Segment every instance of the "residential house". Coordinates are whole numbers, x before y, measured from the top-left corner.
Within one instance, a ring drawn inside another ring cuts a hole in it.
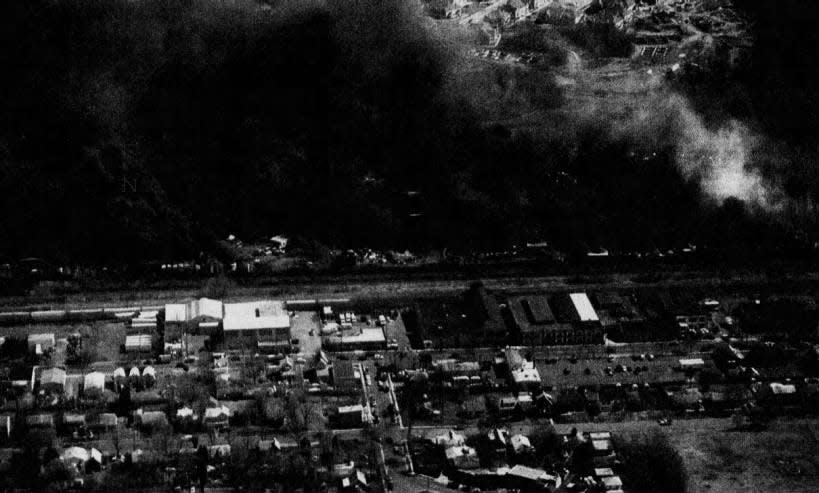
[[[64,369],[60,368],[47,368],[42,371],[40,375],[40,388],[48,392],[62,392],[65,390],[66,378],[66,373]]]
[[[335,416],[335,424],[337,428],[361,428],[367,420],[365,418],[366,409],[362,405],[358,404],[357,405],[345,406],[341,406],[337,408],[337,412]]]
[[[593,460],[596,467],[609,467],[614,464],[616,460],[616,456],[609,432],[593,432],[588,434],[588,438],[592,445],[593,453]]]
[[[520,408],[516,397],[503,397],[498,400],[498,411],[501,416],[510,416],[520,412]]]
[[[507,0],[506,4],[505,4],[501,9],[510,13],[514,21],[525,19],[524,18],[529,15],[529,5],[522,0]]]
[[[339,463],[333,464],[331,474],[333,478],[340,478],[349,477],[353,475],[355,471],[355,462],[351,460],[349,462]]]
[[[140,407],[134,414],[134,420],[136,425],[141,428],[154,429],[163,428],[168,426],[168,422],[167,415],[162,411],[144,411]]]
[[[124,386],[126,385],[127,381],[127,375],[125,369],[122,367],[117,367],[113,373],[113,377],[115,388],[117,392],[121,391]]]
[[[229,427],[230,409],[226,406],[223,405],[219,406],[214,406],[206,408],[203,417],[203,425],[208,429],[223,429]]]
[[[441,435],[434,437],[432,441],[436,444],[441,446],[445,448],[455,447],[460,446],[465,444],[465,436],[454,431],[455,430],[450,430],[445,433]]]
[[[620,477],[615,475],[600,478],[599,482],[603,487],[604,491],[607,493],[623,493],[623,483]]]
[[[501,457],[505,457],[509,444],[508,432],[504,429],[496,428],[488,432],[489,447],[493,452],[495,456]]]
[[[103,392],[105,384],[105,375],[100,372],[92,372],[84,375],[83,386],[83,391],[85,396],[95,396],[100,394]]]
[[[445,454],[448,463],[453,467],[457,469],[476,469],[480,467],[478,455],[474,448],[463,445],[446,447]]]
[[[29,351],[38,353],[39,354],[52,349],[55,347],[55,335],[52,333],[43,333],[41,334],[29,334],[27,337],[27,343]]]
[[[86,416],[81,413],[65,413],[62,418],[62,426],[64,431],[69,432],[78,431],[86,426]]]
[[[539,389],[541,385],[541,378],[539,372],[533,362],[527,361],[516,368],[510,369],[511,379],[516,389],[520,391],[522,390],[526,390],[530,391]]]
[[[118,421],[116,414],[112,413],[100,413],[95,424],[93,422],[92,426],[102,429],[113,429],[117,427]]]
[[[39,414],[35,414],[27,416],[25,420],[26,425],[29,429],[33,429],[54,428],[54,418],[52,414],[44,413]]]
[[[529,439],[525,435],[517,434],[510,437],[509,444],[514,453],[519,454],[525,453],[533,451],[533,448]]]
[[[208,446],[208,454],[210,458],[225,458],[231,456],[231,446],[228,444],[220,444]]]
[[[133,387],[138,387],[141,383],[141,374],[139,369],[136,365],[129,370],[128,378],[129,384]]]

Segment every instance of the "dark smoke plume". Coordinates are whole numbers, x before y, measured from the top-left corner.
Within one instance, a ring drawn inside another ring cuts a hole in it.
[[[215,250],[216,240],[230,232],[249,239],[283,232],[341,246],[351,245],[474,248],[544,237],[569,246],[619,245],[625,248],[715,240],[711,233],[731,223],[757,243],[764,224],[739,207],[704,204],[699,183],[723,176],[678,168],[681,146],[657,139],[657,157],[650,165],[635,157],[635,134],[615,131],[619,125],[575,113],[548,71],[482,66],[464,56],[463,33],[431,26],[412,0],[282,1],[263,7],[255,1],[177,0],[11,0],[0,5],[1,63],[7,69],[0,83],[0,255],[16,258],[34,255],[60,260],[115,261],[176,257]],[[718,155],[733,163],[739,154],[722,150],[769,132],[744,124],[715,126],[703,122]],[[750,186],[776,184],[776,195],[796,192],[798,179],[776,180],[789,173],[779,161],[749,172]],[[738,169],[732,164],[723,170],[732,177]],[[702,113],[695,100],[691,115]]]

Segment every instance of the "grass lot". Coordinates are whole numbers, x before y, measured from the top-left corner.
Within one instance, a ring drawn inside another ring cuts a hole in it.
[[[727,493],[764,493],[775,492],[782,493],[819,492],[819,419],[774,421],[766,432],[732,431],[731,419],[699,419],[695,420],[677,420],[670,426],[661,428],[669,437],[671,442],[682,454],[688,473],[688,493],[712,492]],[[618,423],[595,423],[572,425],[557,425],[558,432],[567,433],[574,425],[584,431],[607,430],[613,433],[633,433],[649,427],[659,427],[650,420]]]
[[[583,431],[609,431],[613,434],[631,434],[656,428],[667,434],[671,443],[682,455],[688,474],[688,493],[814,493],[819,491],[819,418],[776,420],[763,432],[735,431],[730,418],[675,420],[671,426],[660,427],[652,421],[638,421],[562,424],[555,425],[557,432],[567,434],[573,428]],[[531,433],[533,425],[529,420],[516,423],[505,423],[510,433]],[[447,431],[450,427],[417,428],[414,435],[431,437]],[[479,432],[471,427],[461,432],[467,435]]]
[[[83,340],[85,347],[94,348],[97,361],[110,361],[115,362],[121,360],[120,346],[125,343],[126,333],[125,323],[109,322],[98,322],[93,324],[93,327],[83,332],[84,337],[87,333],[88,338]]]
[[[65,338],[72,334],[77,333],[81,334],[84,348],[89,349],[93,357],[92,362],[106,361],[115,363],[121,359],[120,346],[125,343],[126,329],[124,322],[108,321],[87,322],[44,324],[28,324],[4,327],[0,327],[0,335],[24,339],[30,334],[54,333],[56,340]],[[55,356],[52,360],[53,364],[58,365],[63,364],[65,346],[58,343]]]
[[[819,420],[793,422],[789,421],[776,422],[768,430],[761,432],[745,432],[699,429],[689,433],[672,433],[672,440],[682,453],[689,471],[689,491],[693,493],[710,491],[721,492],[815,492],[819,490]]]

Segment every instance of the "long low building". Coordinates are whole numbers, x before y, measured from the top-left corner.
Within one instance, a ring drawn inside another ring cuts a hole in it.
[[[366,327],[355,333],[335,335],[323,338],[323,347],[333,350],[374,350],[386,348],[386,338],[383,328],[379,327],[372,328]]]
[[[152,345],[153,339],[151,335],[147,334],[140,334],[136,335],[130,335],[126,336],[125,345],[125,349],[127,353],[150,353],[152,350]]]

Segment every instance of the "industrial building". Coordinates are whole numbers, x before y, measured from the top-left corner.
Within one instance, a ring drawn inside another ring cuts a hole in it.
[[[323,340],[322,346],[330,350],[341,351],[364,350],[374,350],[386,348],[387,343],[385,334],[382,327],[361,327],[360,329],[356,328],[333,335],[325,337]]]
[[[184,333],[188,333],[212,335],[216,333],[224,316],[224,309],[222,301],[204,298],[181,304],[165,304],[165,342],[178,341]]]
[[[229,303],[224,305],[224,312],[223,325],[225,344],[230,348],[255,347],[261,349],[267,349],[276,350],[290,344],[290,317],[283,302],[277,301],[255,301],[242,303]]]

